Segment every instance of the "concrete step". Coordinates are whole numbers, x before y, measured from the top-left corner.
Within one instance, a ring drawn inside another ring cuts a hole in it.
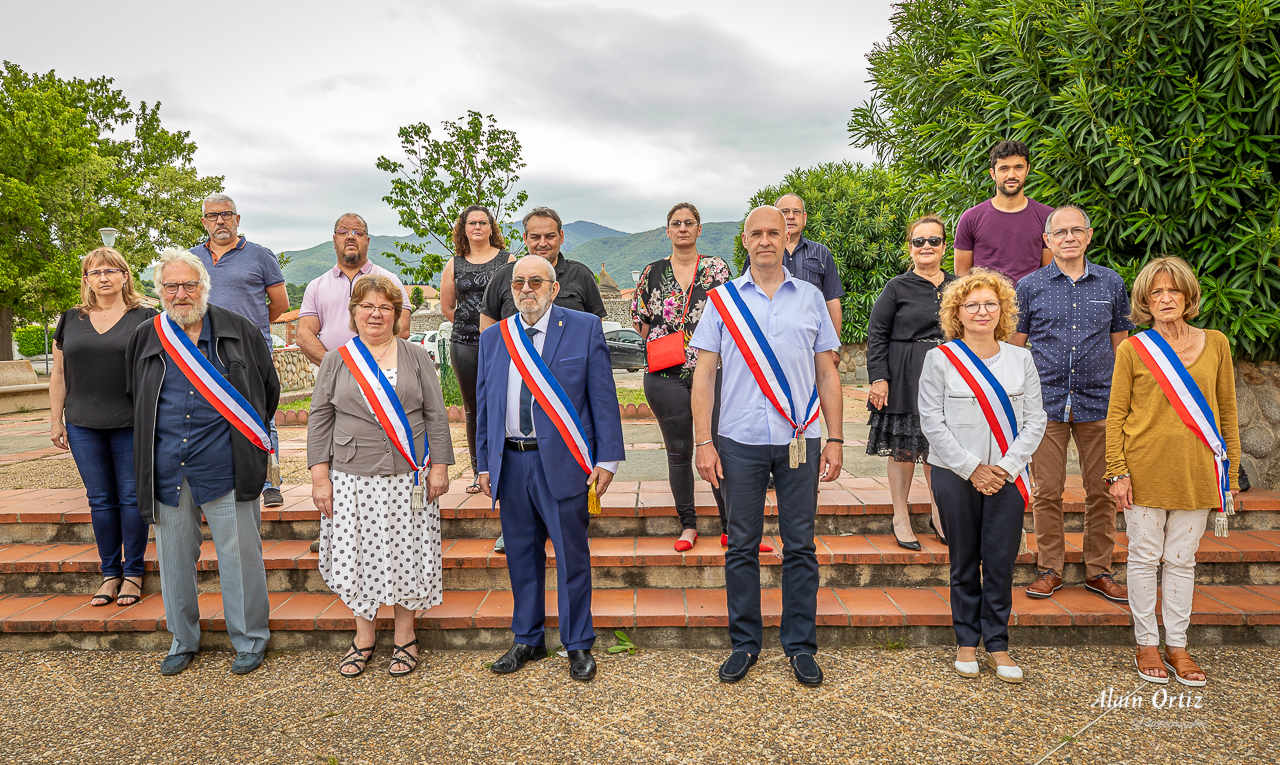
[[[130,608],[90,607],[85,596],[44,593],[0,596],[0,650],[114,649],[159,651],[169,648],[161,595],[151,594]],[[819,645],[826,647],[841,645],[955,645],[947,588],[822,587],[818,596]],[[644,649],[728,648],[727,607],[723,589],[671,589],[623,588],[593,592],[593,617],[601,648],[616,643],[611,631],[622,630]],[[1074,586],[1061,590],[1050,600],[1031,600],[1015,589],[1010,634],[1012,645],[1132,645],[1133,637],[1129,610]],[[1280,645],[1280,586],[1196,586],[1189,637],[1192,643]],[[443,604],[418,614],[418,640],[426,648],[503,650],[510,645],[511,592],[495,591],[445,591]],[[355,618],[332,593],[271,592],[271,649],[325,648],[340,652],[349,641]],[[206,650],[228,649],[220,595],[208,592],[198,599]],[[781,611],[781,590],[770,588],[760,592],[767,644],[776,644]],[[547,592],[548,647],[558,646],[555,592]],[[379,612],[379,629],[391,629],[391,608]]]

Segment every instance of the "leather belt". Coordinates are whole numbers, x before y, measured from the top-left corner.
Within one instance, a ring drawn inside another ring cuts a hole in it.
[[[538,443],[536,439],[525,440],[508,438],[505,441],[506,447],[518,451],[527,451],[538,450]]]

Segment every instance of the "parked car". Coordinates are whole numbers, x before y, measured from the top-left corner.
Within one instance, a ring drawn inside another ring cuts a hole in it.
[[[613,369],[625,369],[629,372],[641,371],[646,365],[644,342],[639,333],[629,328],[606,330],[605,337],[611,353],[611,364]]]
[[[435,330],[424,333],[414,333],[409,336],[408,341],[419,344],[427,350],[434,363],[438,366],[440,364],[439,351],[439,333]]]

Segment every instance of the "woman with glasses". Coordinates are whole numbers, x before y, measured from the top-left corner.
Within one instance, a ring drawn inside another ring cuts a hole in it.
[[[308,423],[308,463],[311,471],[313,502],[321,513],[319,570],[326,584],[355,615],[356,634],[338,669],[344,677],[361,675],[375,648],[375,615],[382,604],[393,605],[395,637],[389,672],[397,677],[411,673],[419,661],[414,624],[415,613],[442,603],[441,521],[436,499],[448,489],[448,466],[454,463],[447,413],[434,366],[425,348],[397,337],[402,319],[402,294],[397,284],[383,275],[370,275],[355,281],[350,299],[351,326],[358,335],[336,351],[326,353],[318,371]]]
[[[916,465],[922,462],[925,481],[931,491],[931,469],[928,463],[929,445],[920,428],[917,404],[917,389],[926,353],[944,340],[939,318],[943,289],[956,277],[940,269],[946,249],[946,228],[941,218],[928,214],[907,225],[907,242],[913,268],[889,281],[871,309],[867,337],[867,370],[872,383],[868,396],[869,428],[866,454],[888,458],[887,473],[893,510],[892,530],[899,548],[916,551],[922,548],[912,529],[909,513],[909,493]],[[937,506],[933,503],[930,526],[943,544],[947,542],[940,529]]]
[[[481,302],[486,288],[496,271],[515,258],[505,249],[506,243],[491,212],[483,206],[473,205],[463,211],[453,229],[455,256],[446,264],[441,277],[441,311],[453,325],[450,347],[450,359],[459,383],[465,411],[466,433],[474,482],[465,489],[470,494],[480,493],[475,453],[476,378],[478,362],[480,328],[479,323]]]
[[[135,328],[156,315],[135,289],[132,272],[120,253],[109,247],[96,248],[82,259],[81,303],[62,314],[54,334],[53,364],[50,377],[51,441],[60,449],[70,449],[85,487],[104,580],[89,604],[93,606],[131,606],[141,598],[148,528],[138,511],[133,452],[133,405],[126,389],[126,346]]]
[[[949,543],[951,608],[958,647],[954,668],[962,677],[973,678],[980,674],[975,650],[981,639],[988,654],[987,660],[1001,682],[1022,683],[1024,673],[1008,655],[1008,623],[1011,610],[1014,563],[1024,540],[1023,523],[1031,492],[1027,467],[1047,428],[1039,378],[1030,350],[1006,343],[1016,326],[1018,312],[1014,287],[1002,273],[976,267],[950,283],[943,293],[939,322],[948,342],[927,352],[919,384],[918,403],[921,428],[928,441],[933,493]]]

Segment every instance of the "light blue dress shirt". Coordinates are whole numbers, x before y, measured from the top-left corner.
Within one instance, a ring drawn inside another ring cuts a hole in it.
[[[810,283],[796,279],[784,268],[785,279],[771,299],[756,285],[750,268],[732,282],[775,353],[795,399],[796,416],[801,417],[814,389],[816,377],[815,354],[838,349],[840,344],[821,292]],[[748,445],[786,445],[793,438],[793,430],[761,390],[713,302],[709,299],[691,341],[691,347],[720,354],[722,369],[721,408],[718,435]],[[821,423],[816,421],[805,431],[806,438],[821,438]]]

